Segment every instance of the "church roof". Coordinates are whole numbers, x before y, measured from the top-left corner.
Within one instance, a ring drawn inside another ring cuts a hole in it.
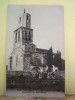
[[[36,51],[39,52],[43,53],[47,53],[49,51],[46,49],[36,48]]]

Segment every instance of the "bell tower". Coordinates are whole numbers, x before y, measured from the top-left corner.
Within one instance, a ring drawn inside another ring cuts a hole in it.
[[[23,14],[19,17],[18,24],[19,26],[18,27],[14,32],[14,49],[19,47],[23,49],[25,51],[29,51],[29,50],[33,51],[35,48],[34,44],[33,43],[33,29],[31,29],[31,15],[30,14],[25,12],[25,10],[24,8]],[[31,48],[32,48],[32,49],[31,50]]]
[[[31,28],[31,15],[29,13],[25,13],[25,8],[23,13],[19,18],[19,27],[23,26],[24,27]]]

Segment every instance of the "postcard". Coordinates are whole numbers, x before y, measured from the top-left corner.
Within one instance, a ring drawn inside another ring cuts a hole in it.
[[[65,55],[64,48],[64,6],[52,5],[9,5],[7,15],[8,15],[7,22],[7,54],[6,61],[7,59],[6,68],[6,73],[7,83],[6,87],[7,87],[6,91],[6,95],[8,96],[25,97],[57,97],[61,98],[65,96],[65,60],[64,53]]]

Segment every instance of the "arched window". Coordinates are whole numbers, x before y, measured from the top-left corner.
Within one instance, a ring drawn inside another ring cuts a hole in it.
[[[27,32],[25,30],[25,39],[26,43],[28,40],[27,36]]]
[[[28,19],[28,14],[27,16],[27,21]]]
[[[22,44],[25,44],[25,31],[22,31]]]
[[[21,16],[19,19],[19,25],[21,22]]]
[[[15,41],[17,44],[17,33],[16,31],[15,37]]]
[[[20,30],[18,33],[18,43],[20,40]]]
[[[31,41],[31,33],[29,31],[29,41]]]

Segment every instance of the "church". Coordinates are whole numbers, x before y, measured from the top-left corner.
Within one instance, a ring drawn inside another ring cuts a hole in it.
[[[18,25],[19,25],[17,29],[15,30],[14,31],[14,39],[13,50],[9,59],[8,67],[8,71],[18,71],[29,72],[33,71],[32,72],[36,70],[34,69],[41,71],[39,72],[43,72],[45,69],[47,65],[46,62],[45,54],[46,55],[48,51],[49,50],[38,48],[36,46],[33,42],[33,29],[31,27],[31,16],[30,14],[25,12],[25,8],[23,13],[19,18],[19,20]]]

